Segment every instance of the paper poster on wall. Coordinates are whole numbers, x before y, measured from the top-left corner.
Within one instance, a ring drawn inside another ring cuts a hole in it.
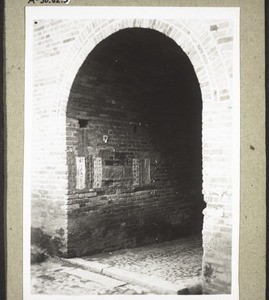
[[[76,189],[84,189],[85,187],[85,157],[76,157],[76,171],[77,169],[76,176]]]
[[[102,158],[100,157],[94,157],[93,160],[93,188],[101,188],[102,184]]]

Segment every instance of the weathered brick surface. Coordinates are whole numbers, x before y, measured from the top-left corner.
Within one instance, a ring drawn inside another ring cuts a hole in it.
[[[202,103],[198,82],[190,62],[179,47],[164,35],[143,29],[132,30],[128,29],[116,33],[99,44],[89,55],[81,67],[71,88],[67,110],[67,143],[69,174],[69,198],[68,215],[68,250],[71,255],[81,255],[101,251],[138,246],[152,242],[172,239],[201,230],[203,201],[202,197],[201,108]],[[86,157],[86,183],[84,189],[76,189],[76,171],[75,157]],[[102,158],[102,183],[96,190],[94,184],[94,167],[92,162],[97,156]],[[84,196],[90,188],[98,192],[96,197]],[[107,142],[102,141],[104,134],[108,137]],[[178,76],[178,69],[182,70],[183,76]]]
[[[33,104],[32,108],[33,114],[32,123],[33,127],[32,170],[32,227],[40,227],[47,233],[53,235],[62,227],[67,235],[67,224],[68,214],[72,212],[75,217],[76,211],[91,215],[82,206],[86,203],[91,206],[91,197],[87,196],[78,199],[72,203],[70,193],[73,183],[69,180],[73,173],[69,172],[68,159],[75,159],[74,153],[66,150],[66,145],[74,138],[81,138],[79,134],[75,136],[78,129],[74,116],[70,116],[66,121],[66,109],[72,85],[80,67],[94,47],[102,40],[121,29],[131,27],[141,27],[154,29],[163,33],[175,41],[188,56],[194,67],[201,89],[203,105],[202,122],[203,170],[203,192],[207,207],[204,212],[203,244],[204,252],[203,263],[204,285],[204,292],[211,293],[225,293],[230,292],[231,253],[231,239],[232,201],[239,201],[232,196],[232,133],[233,115],[232,74],[233,29],[231,23],[225,20],[217,22],[213,21],[143,20],[128,20],[36,20],[34,32],[34,62]],[[111,132],[110,123],[104,130],[112,142],[115,131]],[[73,122],[74,130],[65,129],[68,122]],[[100,211],[105,207],[112,208],[113,201],[121,201],[112,199],[112,203],[106,203]],[[113,240],[111,231],[106,237]],[[124,235],[121,242],[128,244]],[[98,197],[96,201],[109,201]],[[175,221],[179,210],[175,209]],[[85,199],[84,203],[79,203],[80,199]],[[168,202],[172,203],[173,194]],[[89,219],[84,215],[83,220]],[[95,130],[89,128],[84,131]],[[138,199],[137,204],[142,202]],[[70,233],[72,227],[70,222]],[[81,231],[85,230],[80,226]],[[122,224],[126,223],[123,219]]]

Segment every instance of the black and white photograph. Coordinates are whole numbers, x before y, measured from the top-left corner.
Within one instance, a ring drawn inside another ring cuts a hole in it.
[[[231,299],[238,299],[238,280],[240,183],[240,127],[239,32],[239,8],[119,7],[75,7],[26,7],[26,46],[24,196],[24,246],[24,296],[27,300],[50,299],[89,299],[89,296],[146,295],[153,297],[163,295],[189,299]]]

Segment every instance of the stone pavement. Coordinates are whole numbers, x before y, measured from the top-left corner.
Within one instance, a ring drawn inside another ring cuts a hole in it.
[[[196,235],[191,237],[183,238],[163,243],[162,243],[130,249],[126,249],[113,252],[96,255],[83,258],[89,261],[97,261],[103,264],[108,264],[111,266],[116,266],[121,269],[155,277],[175,283],[182,282],[182,279],[189,279],[197,277],[201,274],[202,260],[202,256],[203,252],[202,247],[202,240],[200,235]]]
[[[71,259],[63,261],[51,259],[44,263],[32,266],[32,288],[34,293],[56,294],[59,293],[66,294],[153,294],[173,293],[175,288],[193,285],[201,275],[202,259],[202,242],[200,234],[186,238],[183,238],[163,243],[158,243],[153,245],[121,250],[110,253],[105,253],[87,257]]]
[[[33,294],[58,295],[105,295],[109,294],[134,295],[152,294],[148,289],[135,285],[130,284],[110,278],[106,276],[102,276],[92,272],[86,271],[73,267],[69,264],[58,259],[53,259],[51,258],[41,264],[35,264],[31,266],[31,285]]]

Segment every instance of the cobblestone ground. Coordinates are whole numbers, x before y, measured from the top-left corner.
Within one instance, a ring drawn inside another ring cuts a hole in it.
[[[110,253],[106,253],[83,258],[90,261],[95,261],[113,266],[129,271],[150,276],[157,279],[161,279],[176,283],[182,283],[182,281],[188,281],[198,277],[201,273],[202,259],[202,245],[201,236],[199,235],[163,243],[131,249],[121,250]],[[132,295],[153,294],[147,289],[134,285],[123,283],[119,286],[113,287],[105,285],[106,277],[102,280],[96,282],[87,277],[79,276],[74,275],[78,269],[60,260],[51,258],[40,264],[35,264],[31,266],[31,277],[32,293],[51,294],[94,295],[115,294]]]
[[[120,286],[114,287],[108,287],[105,283],[106,276],[104,276],[104,283],[98,283],[88,279],[70,274],[75,268],[59,260],[51,258],[40,264],[35,264],[31,266],[31,279],[32,293],[35,294],[58,295],[105,295],[107,294],[136,295],[153,294],[148,289],[133,285],[124,283]]]
[[[184,281],[188,281],[193,278],[197,278],[201,275],[202,267],[202,257],[203,253],[202,244],[202,239],[201,234],[189,237],[162,243],[130,249],[121,250],[106,254],[101,254],[83,258],[92,261],[97,261],[101,263],[107,264],[118,267],[125,270],[147,275],[156,278],[160,278],[174,283],[178,283]]]

